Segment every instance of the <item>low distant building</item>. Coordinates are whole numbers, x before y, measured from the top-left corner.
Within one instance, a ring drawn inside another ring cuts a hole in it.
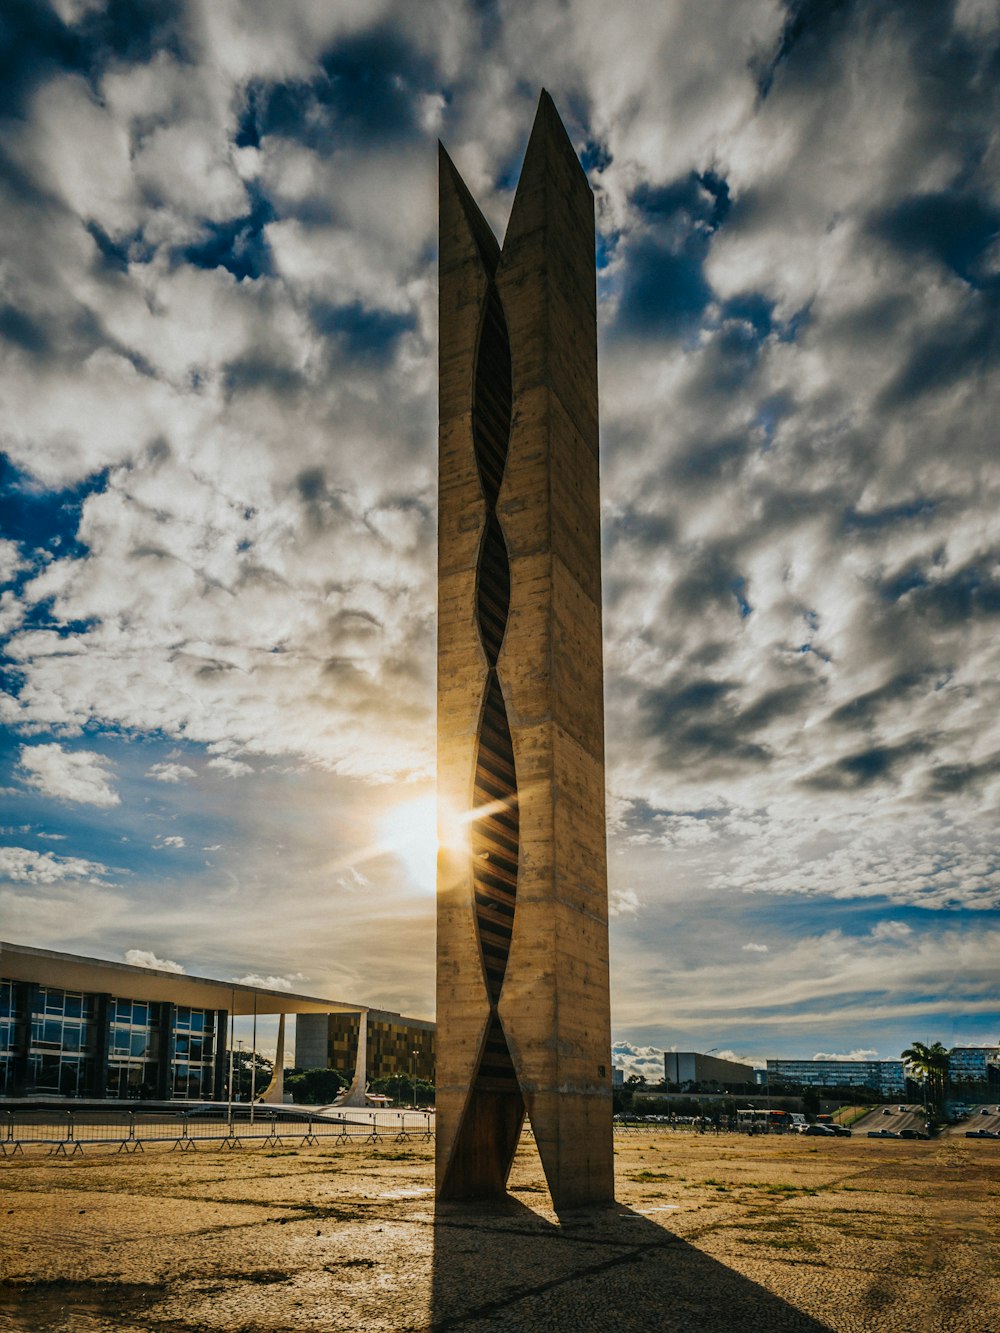
[[[406,1017],[391,1011],[354,1009],[354,1011],[302,1014],[296,1019],[295,1062],[299,1068],[330,1068],[352,1079],[356,1073],[362,1016],[366,1022],[367,1076],[368,1081],[400,1074],[433,1083],[435,1066],[435,1024],[430,1021]]]
[[[995,1046],[990,1047],[955,1047],[949,1052],[948,1069],[949,1079],[955,1083],[989,1082],[991,1075],[995,1078],[1000,1072],[1000,1050]]]
[[[767,1059],[767,1084],[784,1083],[816,1088],[825,1087],[865,1087],[886,1096],[904,1093],[907,1084],[902,1060],[803,1060]]]
[[[695,1084],[705,1085],[752,1084],[754,1080],[754,1068],[749,1065],[701,1053],[668,1051],[664,1053],[665,1080],[676,1085]]]

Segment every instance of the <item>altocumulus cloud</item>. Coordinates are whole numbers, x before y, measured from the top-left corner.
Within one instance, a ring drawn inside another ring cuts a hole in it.
[[[152,765],[146,775],[158,781],[168,783],[177,783],[196,776],[195,770],[186,765],[168,761],[165,761]]]
[[[15,846],[0,847],[0,879],[15,883],[43,885],[51,885],[77,881],[98,882],[109,873],[107,866],[76,857],[67,857]]]
[[[25,784],[45,795],[60,800],[105,807],[119,805],[120,797],[111,784],[108,761],[99,754],[87,750],[67,751],[59,743],[24,745],[20,751],[19,772]]]
[[[498,230],[503,230],[538,86],[550,87],[591,176],[598,216],[608,744],[617,1013],[637,1029],[689,1013],[670,976],[700,977],[705,934],[723,929],[739,983],[700,978],[735,1013],[762,1013],[769,984],[798,1002],[886,990],[886,1003],[916,1015],[927,987],[879,920],[899,921],[935,979],[932,1003],[977,1004],[954,933],[971,908],[989,932],[999,905],[1000,476],[993,465],[998,361],[997,12],[989,3],[861,0],[840,6],[773,0],[621,8],[609,42],[607,7],[594,0],[484,7],[465,3],[265,6],[250,24],[229,4],[14,3],[2,103],[0,459],[0,718],[22,744],[7,769],[34,801],[92,808],[79,859],[118,863],[121,848],[169,844],[239,848],[238,820],[267,829],[269,853],[249,867],[228,849],[210,891],[350,901],[354,877],[329,884],[330,851],[303,828],[348,840],[358,809],[432,773],[434,657],[435,136],[443,137]],[[371,983],[387,1002],[426,1009],[432,990],[430,907],[406,925],[419,967],[381,971]],[[373,921],[407,911],[389,874],[366,862],[363,899]],[[322,820],[277,815],[310,781],[329,795]],[[155,871],[136,859],[126,894],[140,894],[183,857],[158,857]],[[170,881],[179,926],[207,886],[187,878]],[[298,958],[290,933],[270,967],[291,976]],[[371,939],[355,912],[345,949],[359,956]],[[131,774],[149,773],[149,808],[132,801]],[[246,913],[235,930],[255,958],[254,926]],[[669,914],[678,901],[698,904],[679,924]]]

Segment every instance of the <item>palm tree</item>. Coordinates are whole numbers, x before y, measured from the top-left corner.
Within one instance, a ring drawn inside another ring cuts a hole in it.
[[[940,1114],[943,1110],[949,1066],[949,1051],[939,1042],[935,1042],[930,1047],[916,1040],[911,1047],[902,1052],[901,1057],[909,1075],[923,1082],[932,1113]]]

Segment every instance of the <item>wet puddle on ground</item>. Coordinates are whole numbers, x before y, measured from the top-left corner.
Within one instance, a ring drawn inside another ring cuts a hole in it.
[[[0,1329],[5,1333],[73,1333],[112,1328],[148,1328],[143,1313],[167,1295],[166,1288],[158,1284],[128,1284],[57,1280],[0,1282]],[[158,1324],[157,1328],[170,1333],[169,1327]]]

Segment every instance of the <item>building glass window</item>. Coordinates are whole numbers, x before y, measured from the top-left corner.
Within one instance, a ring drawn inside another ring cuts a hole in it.
[[[17,1047],[17,1029],[20,1016],[17,1010],[17,994],[14,981],[0,979],[0,1095],[8,1094],[12,1086],[14,1061]]]
[[[124,1099],[156,1096],[157,1066],[160,1048],[159,1026],[161,1013],[159,1004],[114,997],[108,1004],[109,1036],[109,1054],[105,1088],[107,1097]]]
[[[173,1057],[171,1069],[172,1096],[176,1099],[203,1100],[212,1097],[214,1089],[214,1044],[213,1035],[215,1011],[179,1006],[175,1009],[172,1033]]]
[[[81,1097],[101,1094],[114,1099],[152,1098],[165,1091],[167,1096],[205,1100],[214,1095],[215,1010],[180,1006],[170,1009],[172,1019],[169,1034],[164,1029],[166,1015],[162,1004],[116,996],[106,997],[48,986],[24,987],[9,979],[0,978],[0,1095],[12,1095],[16,1068],[18,1092]],[[18,1009],[19,1000],[25,993],[30,996],[31,1010]],[[96,1067],[97,1054],[106,1050],[106,1065]],[[106,1025],[106,1032],[98,1032],[98,1014]]]
[[[27,1068],[28,1082],[35,1092],[48,1092],[65,1096],[82,1096],[92,1092],[93,1060],[95,1046],[94,997],[77,992],[41,986],[38,990],[37,1008],[31,1020]]]

